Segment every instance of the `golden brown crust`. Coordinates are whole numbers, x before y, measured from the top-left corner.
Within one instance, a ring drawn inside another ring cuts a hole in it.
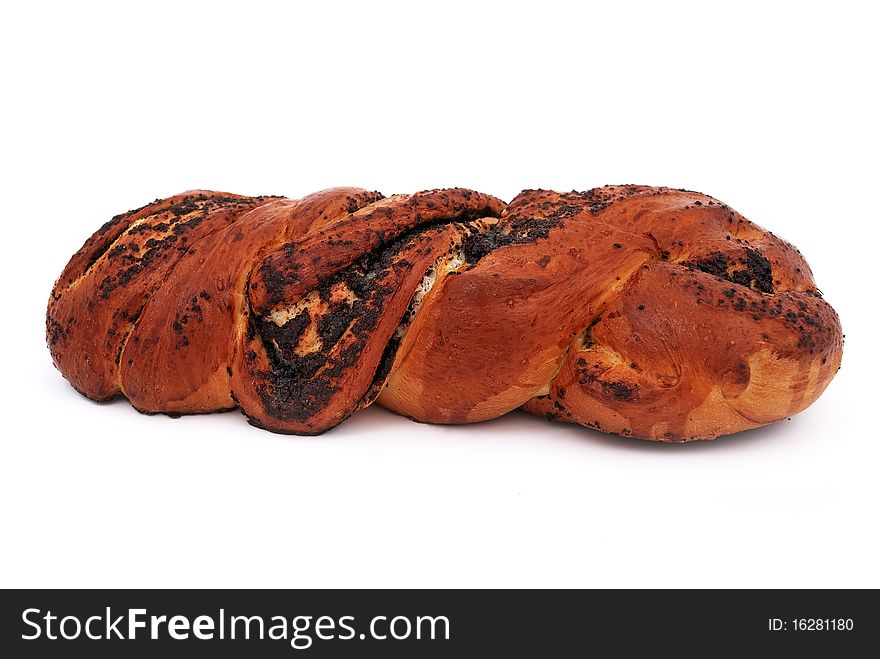
[[[580,193],[529,190],[507,205],[492,197],[460,188],[389,197],[353,188],[328,189],[299,201],[198,192],[186,193],[113,218],[74,255],[54,289],[47,316],[47,336],[56,365],[80,392],[100,400],[121,392],[142,411],[184,413],[240,407],[254,424],[280,432],[317,435],[373,401],[423,422],[462,423],[494,418],[515,408],[624,435],[667,441],[708,438],[769,423],[804,409],[819,396],[838,369],[843,348],[839,319],[817,290],[808,266],[797,250],[711,197],[686,191],[640,186],[609,186]]]
[[[246,333],[240,334],[234,371],[243,375],[234,381],[235,396],[253,423],[280,432],[315,434],[337,425],[355,410],[372,402],[369,394],[381,372],[382,362],[393,358],[393,338],[427,269],[456,246],[467,232],[467,221],[500,213],[504,205],[496,199],[466,190],[432,190],[409,196],[395,196],[356,211],[270,253],[255,268],[249,281],[250,314]]]
[[[192,191],[152,204],[98,232],[73,258],[52,291],[47,316],[47,337],[54,362],[75,388],[88,397],[101,401],[119,393],[119,363],[121,350],[145,305],[183,255],[194,249],[199,240],[235,221],[239,215],[269,200],[205,191]]]

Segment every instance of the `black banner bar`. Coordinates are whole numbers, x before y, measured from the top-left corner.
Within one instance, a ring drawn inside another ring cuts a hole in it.
[[[612,648],[615,654],[644,651],[706,656],[721,650],[802,650],[838,652],[873,646],[877,640],[879,608],[876,591],[834,590],[567,590],[438,590],[9,590],[0,592],[3,655],[9,657],[61,657],[76,652],[90,657],[153,656],[170,657],[217,656],[327,657],[369,655],[419,657],[450,656],[480,652],[552,655]]]

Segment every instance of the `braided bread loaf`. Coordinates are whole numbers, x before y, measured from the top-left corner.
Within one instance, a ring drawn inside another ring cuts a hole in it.
[[[201,413],[240,407],[253,424],[281,433],[320,434],[373,402],[422,422],[465,423],[494,418],[516,408],[614,433],[664,441],[710,438],[770,423],[804,409],[821,394],[839,367],[843,341],[838,317],[816,289],[809,267],[796,249],[711,197],[688,191],[638,186],[610,186],[585,192],[524,191],[510,203],[462,188],[388,197],[356,188],[329,189],[298,200],[192,191],[113,217],[73,256],[52,291],[47,314],[47,340],[56,366],[81,394],[100,401],[122,394],[143,413]]]

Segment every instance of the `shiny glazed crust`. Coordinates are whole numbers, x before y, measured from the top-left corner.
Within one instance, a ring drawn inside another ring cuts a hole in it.
[[[843,339],[838,317],[817,290],[807,263],[796,249],[711,197],[688,191],[640,186],[608,186],[584,192],[524,191],[510,203],[462,188],[387,197],[356,188],[334,188],[297,200],[190,191],[117,216],[98,230],[72,258],[52,291],[47,314],[47,340],[56,366],[79,392],[98,401],[122,394],[143,413],[201,413],[240,407],[253,424],[278,432],[319,435],[373,401],[421,422],[465,423],[494,418],[520,407],[532,413],[617,434],[670,442],[710,438],[767,424],[799,412],[816,400],[839,368]]]

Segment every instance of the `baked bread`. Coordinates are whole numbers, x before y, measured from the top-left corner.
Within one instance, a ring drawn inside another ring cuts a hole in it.
[[[99,401],[122,394],[142,413],[188,414],[240,408],[254,425],[282,433],[320,434],[374,401],[414,420],[436,423],[468,423],[494,418],[516,409],[625,436],[665,441],[711,438],[767,424],[799,412],[816,400],[839,368],[843,342],[839,318],[817,290],[807,263],[795,248],[711,197],[690,191],[640,186],[609,186],[583,192],[524,191],[510,203],[467,189],[435,190],[389,197],[357,188],[333,188],[296,200],[193,190],[115,217],[90,238],[72,258],[53,289],[47,311],[47,339],[55,365],[79,393]]]

